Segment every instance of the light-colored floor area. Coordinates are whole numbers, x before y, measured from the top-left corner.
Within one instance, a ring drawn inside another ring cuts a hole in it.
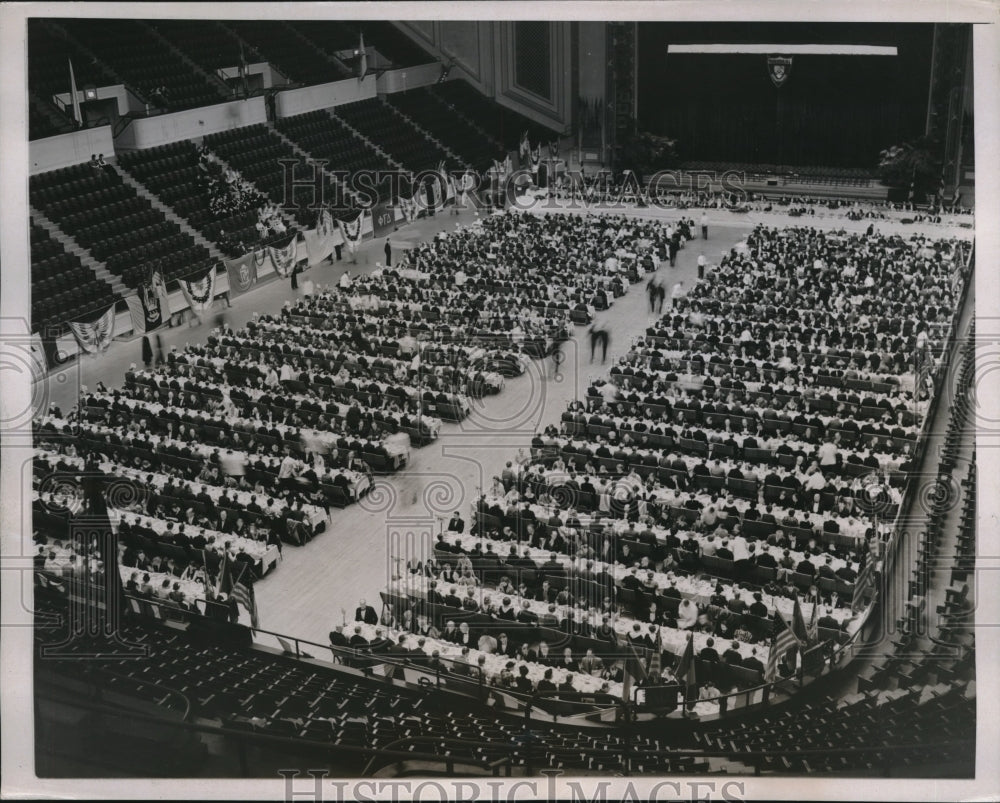
[[[638,285],[601,316],[610,326],[611,340],[606,364],[591,363],[585,327],[577,327],[577,337],[566,347],[567,358],[556,375],[550,361],[535,362],[525,375],[508,381],[502,393],[475,403],[473,415],[461,423],[444,425],[439,440],[414,452],[409,466],[399,474],[380,479],[372,493],[360,503],[333,512],[326,531],[304,547],[285,546],[282,564],[256,586],[262,628],[325,644],[331,627],[342,622],[342,608],[349,619],[360,598],[380,609],[378,593],[394,573],[404,570],[392,559],[427,555],[434,535],[453,511],[459,510],[466,521],[479,490],[522,448],[527,449],[533,432],[558,421],[569,400],[583,396],[590,378],[603,374],[658,315],[650,313],[644,288]],[[659,271],[669,287],[676,281],[695,283],[697,257],[703,252],[710,263],[717,261],[760,220],[775,225],[807,225],[819,228],[864,231],[869,222],[832,218],[795,219],[773,214],[738,215],[719,211],[709,213],[710,240],[693,239],[679,254],[675,269],[663,264]],[[100,358],[87,358],[48,377],[48,398],[65,410],[74,405],[79,387],[102,380],[110,387],[120,386],[128,363],[139,362],[140,340],[115,343]],[[285,280],[276,280],[237,298],[232,309],[225,310],[226,319],[235,326],[243,325],[256,312],[272,312],[296,294]],[[391,236],[396,252],[431,237],[436,232],[473,222],[476,213],[464,211],[458,216],[443,214],[408,225]],[[317,286],[335,282],[346,268],[354,274],[370,271],[383,257],[384,239],[367,242],[359,252],[357,264],[325,263],[308,272]],[[200,325],[163,330],[164,347],[202,342],[214,324],[214,313],[209,313]],[[681,213],[673,210],[628,210],[625,214],[676,221]],[[915,227],[879,222],[878,230],[912,233]],[[951,232],[943,227],[927,227],[932,236],[949,236]],[[687,213],[698,219],[701,211]]]

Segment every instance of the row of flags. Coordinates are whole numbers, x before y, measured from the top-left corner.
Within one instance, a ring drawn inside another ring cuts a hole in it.
[[[210,586],[207,572],[203,575],[206,599],[217,599],[221,593],[228,594],[250,614],[252,627],[260,629],[260,618],[255,596],[253,581],[244,579],[249,568],[249,562],[233,560],[226,552],[222,557],[218,576],[214,585]],[[204,550],[201,550],[203,565],[207,566]]]
[[[819,600],[813,603],[810,621],[806,623],[799,600],[795,599],[791,622],[779,611],[774,612],[781,628],[772,640],[764,675],[765,682],[773,682],[778,676],[779,665],[794,653],[798,664],[803,652],[819,644]],[[649,678],[656,682],[661,675],[661,657],[662,647],[658,630],[656,643],[646,664],[632,643],[627,641],[623,685],[623,700],[630,700],[633,681],[644,682]],[[685,690],[685,700],[689,691],[698,685],[696,671],[693,633],[689,633],[686,644],[673,675]]]

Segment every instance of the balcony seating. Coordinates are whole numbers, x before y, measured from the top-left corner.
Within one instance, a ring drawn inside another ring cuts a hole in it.
[[[121,75],[126,82],[137,90],[147,102],[173,111],[218,103],[229,98],[227,92],[192,69],[140,21],[121,19],[66,19],[59,21],[70,34]],[[161,87],[165,90],[160,96],[154,90]]]
[[[477,170],[482,171],[492,166],[493,158],[503,158],[504,154],[499,147],[470,124],[450,110],[429,88],[421,88],[387,96],[388,101],[443,143],[448,148]]]
[[[334,171],[347,171],[353,174],[359,171],[385,171],[393,169],[388,160],[379,154],[367,143],[358,137],[339,120],[321,110],[278,120],[277,127],[281,132],[314,158],[328,160],[327,169]],[[379,200],[387,200],[391,189],[389,181],[385,180],[378,185]],[[343,214],[350,214],[346,207]]]
[[[260,240],[255,227],[257,216],[254,210],[220,217],[210,207],[208,194],[199,177],[197,148],[192,141],[182,141],[146,150],[122,154],[118,162],[156,195],[208,239],[214,242],[229,256],[238,256],[245,252],[250,245]]]
[[[225,25],[256,49],[262,58],[272,64],[283,75],[292,81],[305,84],[320,84],[351,77],[347,70],[308,45],[289,27],[283,23],[270,20],[227,21]]]
[[[488,98],[463,80],[453,80],[431,86],[430,91],[448,104],[455,107],[458,111],[500,142],[508,150],[517,149],[524,131],[528,130],[530,142],[534,146],[540,143],[545,144],[558,137],[558,133],[536,123],[506,107]]]
[[[32,331],[46,331],[47,336],[62,333],[64,321],[85,320],[107,309],[117,298],[107,283],[96,277],[90,269],[81,264],[77,256],[66,252],[60,242],[50,237],[49,232],[33,223],[30,228],[31,244],[32,316]]]
[[[441,148],[429,140],[420,130],[397,115],[379,99],[375,98],[336,107],[335,114],[347,121],[350,125],[375,142],[408,170],[415,172],[435,169],[442,160],[449,169],[458,167]]]
[[[41,20],[28,21],[28,86],[43,98],[48,99],[58,93],[69,93],[70,83],[68,59],[72,60],[75,79],[79,88],[88,85],[99,87],[118,83],[104,65],[84,54],[77,44],[62,37],[46,28]]]
[[[273,202],[284,208],[291,208],[295,202],[302,206],[294,215],[301,225],[311,225],[315,222],[316,212],[307,208],[314,203],[314,193],[310,186],[297,187],[292,198],[285,198],[285,170],[280,160],[291,160],[295,162],[294,176],[297,181],[310,183],[314,174],[312,166],[303,162],[298,154],[276,134],[268,129],[263,123],[252,126],[220,132],[204,137],[204,144],[253,184]]]
[[[113,169],[96,171],[86,163],[30,177],[29,185],[31,202],[97,259],[105,263],[110,271],[120,276],[127,286],[135,287],[144,280],[149,270],[160,270],[166,280],[183,276],[210,265],[212,261],[206,249],[194,241],[125,184]]]

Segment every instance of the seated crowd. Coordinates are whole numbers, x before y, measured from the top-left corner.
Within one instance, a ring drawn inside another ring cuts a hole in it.
[[[493,630],[517,623],[526,627],[505,634],[538,686],[538,632],[556,632],[581,647],[589,639],[662,651],[661,667],[676,663],[691,631],[701,660],[763,669],[780,614],[789,622],[797,609],[833,644],[856,633],[870,589],[854,590],[855,580],[879,568],[933,390],[922,377],[939,363],[964,269],[964,243],[862,235],[828,235],[811,230],[758,228],[624,356],[607,381],[595,380],[584,403],[572,402],[559,429],[551,426],[533,440],[530,461],[512,461],[478,502],[475,536],[452,524],[427,561],[410,563],[411,577],[390,586],[394,621],[424,636],[452,632],[447,617],[473,616],[459,642],[493,649]]]

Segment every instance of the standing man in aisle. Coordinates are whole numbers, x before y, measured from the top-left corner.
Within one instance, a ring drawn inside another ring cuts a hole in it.
[[[392,251],[391,244],[389,238],[387,237],[385,242],[384,251],[386,263],[386,267],[391,267],[392,263],[391,264]]]
[[[703,239],[706,240],[708,239],[708,222],[707,213],[702,212],[700,220],[702,235]]]
[[[698,279],[704,279],[706,262],[706,259],[703,253],[699,255],[697,262]]]

